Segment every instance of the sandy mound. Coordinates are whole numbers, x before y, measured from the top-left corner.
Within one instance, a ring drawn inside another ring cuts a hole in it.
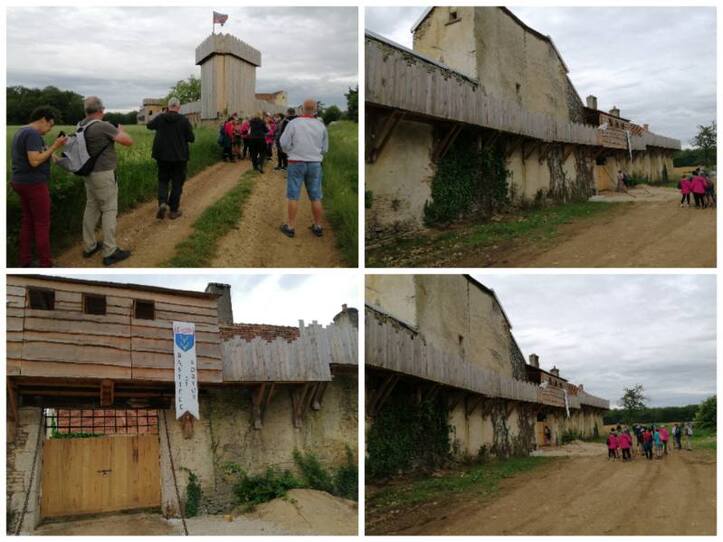
[[[559,447],[546,447],[535,451],[530,454],[534,456],[551,457],[584,456],[605,456],[607,453],[606,445],[602,443],[586,442],[576,440]]]
[[[646,201],[661,202],[679,200],[680,196],[678,190],[669,187],[653,186],[643,184],[628,188],[628,193],[623,192],[603,191],[599,194],[590,198],[589,201],[596,202],[615,202],[638,201]]]
[[[325,492],[307,489],[294,489],[289,491],[285,498],[276,499],[258,506],[251,515],[274,524],[286,531],[300,535],[357,535],[357,502],[333,496]]]

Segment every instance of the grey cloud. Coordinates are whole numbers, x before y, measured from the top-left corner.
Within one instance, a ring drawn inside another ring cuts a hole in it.
[[[211,9],[203,8],[9,8],[7,12],[7,83],[41,87],[50,84],[84,93],[104,96],[109,109],[124,110],[138,108],[143,98],[163,96],[177,80],[201,73],[195,63],[195,48],[211,31]],[[295,104],[310,96],[316,97],[328,105],[346,106],[345,92],[358,84],[357,27],[357,11],[356,7],[306,8],[268,7],[264,8],[231,8],[224,10],[230,17],[222,31],[232,33],[262,52],[262,65],[257,71],[257,90],[261,93],[283,89],[288,91],[290,103]]]
[[[642,383],[653,406],[694,403],[716,392],[716,296],[715,277],[706,275],[592,275],[506,276],[491,274],[476,276],[481,282],[495,290],[514,326],[513,332],[524,354],[537,353],[544,369],[556,364],[563,376],[576,383],[582,383],[588,391],[606,397],[616,404],[624,387]]]

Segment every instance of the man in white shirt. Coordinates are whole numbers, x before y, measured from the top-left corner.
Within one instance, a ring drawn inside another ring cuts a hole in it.
[[[311,205],[314,222],[310,228],[316,236],[320,237],[324,234],[321,226],[322,206],[322,164],[323,156],[328,150],[328,134],[323,122],[315,117],[317,102],[312,99],[306,99],[303,105],[303,115],[297,117],[287,125],[279,141],[282,149],[288,156],[287,182],[288,222],[281,226],[281,231],[290,238],[295,236],[295,225],[302,183],[305,186]]]

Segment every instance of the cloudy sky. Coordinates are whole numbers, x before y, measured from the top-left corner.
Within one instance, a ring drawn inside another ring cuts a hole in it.
[[[321,324],[328,325],[344,304],[359,308],[359,291],[360,280],[356,273],[345,273],[327,274],[296,274],[238,275],[234,274],[164,275],[123,274],[61,275],[74,278],[169,287],[186,290],[204,291],[209,281],[230,284],[235,323],[263,323],[281,325],[298,326],[298,320],[304,320],[306,324],[316,320]]]
[[[589,392],[609,399],[612,407],[622,395],[624,387],[643,384],[651,406],[666,406],[696,403],[716,392],[716,340],[715,279],[708,275],[538,275],[476,275],[479,281],[495,290],[513,325],[513,332],[526,358],[532,353],[539,354],[541,367],[548,370],[555,364],[561,371],[561,376],[575,383],[582,383]]]
[[[212,32],[212,8],[100,8],[7,8],[7,84],[34,87],[53,85],[87,95],[101,95],[110,111],[138,109],[143,98],[163,97],[175,82],[192,74],[200,77],[200,67],[195,65],[195,47]],[[290,104],[296,104],[308,97],[316,97],[327,105],[335,104],[346,109],[345,91],[358,83],[357,9],[353,7],[285,7],[223,8],[214,8],[230,16],[222,31],[231,33],[262,52],[262,67],[257,70],[257,92],[287,90]]]
[[[532,28],[552,37],[570,71],[569,76],[583,100],[590,94],[597,96],[599,109],[608,110],[616,104],[621,110],[621,115],[641,124],[648,123],[652,132],[680,139],[685,147],[695,134],[697,125],[708,124],[716,118],[716,11],[712,7],[632,8],[561,8],[511,7],[511,11]],[[382,8],[366,8],[365,28],[412,48],[411,27],[425,8],[406,7]]]

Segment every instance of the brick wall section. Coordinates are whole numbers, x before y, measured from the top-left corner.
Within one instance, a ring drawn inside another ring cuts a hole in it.
[[[234,337],[238,337],[248,341],[258,337],[270,342],[278,338],[282,338],[288,342],[291,342],[298,339],[300,335],[298,327],[263,324],[252,324],[240,323],[227,326],[221,326],[220,329],[222,340],[227,340]]]
[[[28,534],[36,527],[40,520],[39,507],[39,483],[42,459],[42,451],[38,454],[32,488],[30,482],[32,467],[37,445],[40,426],[41,412],[39,408],[33,407],[23,407],[18,409],[18,419],[14,442],[7,444],[6,473],[7,532],[12,533],[17,526],[27,493],[29,491],[28,505],[20,534]]]

